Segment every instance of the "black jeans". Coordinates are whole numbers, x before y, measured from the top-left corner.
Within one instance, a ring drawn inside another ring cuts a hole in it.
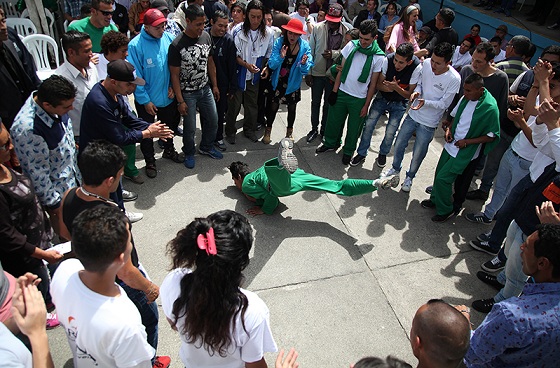
[[[167,125],[171,129],[176,132],[181,117],[177,108],[177,101],[174,99],[168,106],[162,107],[157,107],[157,116],[158,120]],[[155,153],[153,143],[153,139],[149,138],[141,140],[140,147],[143,155],[146,162],[155,162]],[[136,108],[139,118],[140,118],[151,124],[155,122],[155,116],[148,114],[144,106],[135,101]],[[168,139],[164,144],[164,149],[174,148],[173,141],[172,139]]]

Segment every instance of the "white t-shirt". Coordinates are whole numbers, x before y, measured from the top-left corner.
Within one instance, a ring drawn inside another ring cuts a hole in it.
[[[417,110],[409,110],[409,116],[417,122],[426,126],[433,128],[437,127],[441,118],[446,110],[450,105],[458,92],[461,84],[461,78],[458,72],[450,66],[445,73],[438,75],[434,74],[431,67],[431,59],[429,58],[422,63],[422,73],[415,91],[421,92],[419,98],[425,100],[423,107]],[[414,106],[418,103],[415,101]]]
[[[301,38],[306,41],[308,41],[308,39],[310,32],[308,31],[307,22],[306,22],[304,17],[300,16],[298,12],[297,11],[292,13],[288,16],[293,19],[297,19],[301,21],[303,25],[303,30],[307,33],[302,35],[301,34]],[[309,16],[308,18],[310,22],[309,23],[313,26],[315,25],[315,21],[313,17]]]
[[[511,149],[516,153],[522,158],[529,161],[533,161],[538,151],[529,141],[523,132],[524,131],[520,131],[513,140],[511,144]],[[536,125],[536,116],[530,116],[527,121],[527,125],[533,130]]]
[[[0,322],[0,365],[5,368],[32,368],[32,356],[30,352],[20,340],[14,336],[2,322]]]
[[[501,50],[499,54],[494,57],[494,63],[497,63],[506,59],[505,52],[504,50]]]
[[[97,65],[96,66],[99,81],[104,81],[107,75],[107,67],[109,62],[104,55],[105,54],[100,53],[99,56],[99,60]]]
[[[272,335],[269,322],[269,311],[265,303],[254,293],[240,288],[240,290],[248,298],[248,306],[244,318],[244,322],[247,333],[243,328],[240,313],[237,317],[235,331],[232,332],[232,339],[235,346],[230,347],[226,357],[221,357],[216,353],[211,356],[204,347],[200,347],[200,343],[187,343],[185,336],[181,334],[181,346],[179,354],[183,364],[187,367],[198,367],[245,368],[245,362],[253,362],[261,360],[265,352],[277,352],[277,347]],[[184,275],[192,271],[186,269],[175,269],[166,276],[160,288],[160,297],[164,313],[168,319],[175,321],[175,317],[172,312],[174,302],[180,295],[180,283]],[[184,317],[178,320],[176,326],[179,332],[184,328]]]
[[[65,330],[74,358],[74,367],[151,367],[151,358],[155,356],[155,351],[146,341],[147,336],[138,310],[119,285],[120,295],[117,297],[109,297],[98,294],[85,286],[79,277],[79,271],[84,269],[79,260],[71,259],[61,263],[54,276],[51,283],[51,295],[56,306],[59,320]]]
[[[351,66],[348,72],[345,83],[341,83],[339,89],[348,94],[354,97],[361,98],[366,98],[371,75],[376,72],[381,72],[383,61],[387,58],[383,55],[373,55],[371,70],[365,83],[358,82],[358,78],[360,77],[367,58],[366,54],[356,51],[353,57]],[[348,42],[341,52],[344,59],[347,59],[354,47],[353,42]]]
[[[472,58],[471,54],[467,51],[465,54],[461,55],[459,52],[460,47],[456,47],[452,59],[452,65],[455,69],[456,68],[462,67],[471,63]]]

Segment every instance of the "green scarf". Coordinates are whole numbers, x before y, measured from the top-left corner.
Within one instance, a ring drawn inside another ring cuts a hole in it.
[[[371,46],[367,48],[362,48],[358,40],[349,41],[354,44],[354,47],[345,61],[341,76],[341,82],[344,83],[350,69],[353,59],[354,55],[357,51],[367,56],[367,58],[358,81],[365,84],[367,80],[370,73],[374,55],[385,55],[385,54],[378,45],[376,40],[374,40]]]

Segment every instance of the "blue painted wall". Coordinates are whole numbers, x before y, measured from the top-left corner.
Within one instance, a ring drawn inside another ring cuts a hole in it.
[[[507,23],[492,17],[487,14],[478,12],[461,4],[463,3],[449,0],[444,0],[444,6],[453,9],[457,14],[452,26],[458,32],[460,40],[465,35],[470,33],[470,27],[477,22],[481,27],[480,36],[490,39],[494,34],[497,27],[501,24],[507,24],[509,33],[508,38],[518,35],[523,35],[528,37],[537,47],[537,51],[532,61],[532,65],[536,62],[543,49],[549,45],[558,44],[558,42],[534,33],[529,30]],[[419,0],[423,15],[424,23],[434,18],[440,8],[441,0]],[[399,0],[398,2],[402,5],[408,4],[408,0]],[[525,6],[528,12],[532,6]],[[531,27],[534,23],[528,23]]]

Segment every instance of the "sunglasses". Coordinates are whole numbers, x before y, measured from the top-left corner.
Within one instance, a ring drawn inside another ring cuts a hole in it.
[[[108,17],[108,16],[112,16],[114,13],[114,11],[103,11],[98,9],[94,9],[97,11],[103,14],[103,16]]]

